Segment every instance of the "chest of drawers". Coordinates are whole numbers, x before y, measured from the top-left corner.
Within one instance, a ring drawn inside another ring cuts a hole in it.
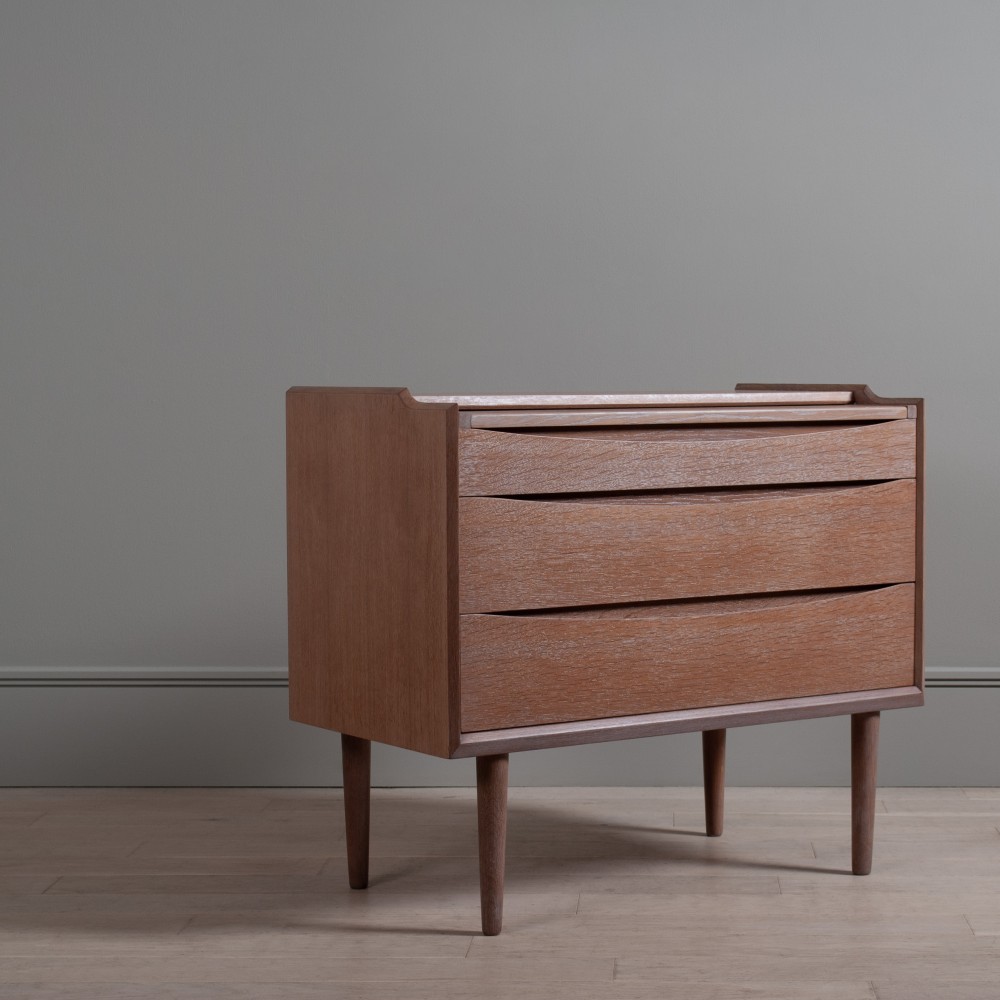
[[[500,932],[509,752],[688,731],[702,731],[708,834],[721,834],[726,730],[735,726],[841,714],[852,715],[853,868],[865,875],[871,866],[879,712],[922,704],[922,400],[877,398],[866,386],[743,386],[732,393],[623,396],[415,397],[403,389],[296,387],[287,394],[287,472],[290,718],[342,733],[349,876],[353,888],[367,886],[371,740],[449,758],[476,757],[483,931]]]

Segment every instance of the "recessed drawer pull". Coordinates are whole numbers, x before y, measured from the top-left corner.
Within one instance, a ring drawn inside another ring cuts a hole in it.
[[[877,421],[907,419],[907,406],[854,406],[849,407],[837,406],[786,406],[741,408],[737,407],[637,409],[557,410],[496,410],[468,413],[467,425],[476,428],[496,428],[664,424],[687,424],[776,423],[830,421]]]
[[[824,601],[835,600],[861,592],[861,588],[846,588],[841,590],[806,591],[777,594],[759,594],[687,599],[669,601],[617,604],[576,608],[541,609],[487,613],[492,617],[519,617],[551,620],[560,619],[657,620],[678,617],[708,617],[755,610],[771,610],[797,604],[813,604]],[[869,591],[883,588],[863,588]]]

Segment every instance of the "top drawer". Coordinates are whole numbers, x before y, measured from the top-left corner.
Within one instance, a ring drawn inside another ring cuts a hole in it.
[[[465,496],[485,496],[787,484],[910,478],[916,475],[915,419],[893,419],[870,423],[789,423],[706,426],[555,426],[504,430],[463,427],[459,435],[459,493]]]

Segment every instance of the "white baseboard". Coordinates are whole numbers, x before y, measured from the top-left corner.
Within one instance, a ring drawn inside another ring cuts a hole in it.
[[[334,734],[288,721],[286,672],[269,668],[7,668],[0,668],[0,785],[119,786],[147,785],[254,786],[324,786],[340,784],[339,740]],[[937,669],[931,672],[926,707],[883,713],[879,774],[882,785],[996,785],[1000,745],[1000,670]],[[701,782],[700,741],[696,733],[514,755],[511,764],[511,783],[526,785],[691,785]],[[845,785],[849,779],[849,726],[843,717],[738,729],[731,732],[727,780],[732,785]],[[447,761],[380,745],[373,752],[373,783],[382,786],[473,784],[471,761]]]

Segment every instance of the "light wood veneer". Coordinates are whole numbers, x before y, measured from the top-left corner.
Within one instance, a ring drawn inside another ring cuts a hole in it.
[[[646,617],[594,617],[553,615],[463,615],[462,636],[463,657],[462,718],[468,729],[483,730],[771,700],[781,697],[823,695],[844,689],[857,691],[905,686],[913,681],[914,586],[905,585],[785,602],[780,599],[746,610],[659,614],[652,608]]]
[[[611,430],[546,428],[544,434],[462,428],[459,435],[459,489],[462,496],[510,495],[592,491],[653,490],[700,487],[767,485],[912,478],[915,474],[915,430],[913,420],[895,420],[868,424],[790,425],[754,426],[727,427],[709,438],[694,428],[662,430],[636,437],[632,427]]]
[[[464,498],[459,502],[460,606],[463,614],[535,608],[661,600],[719,595],[821,589],[914,580],[915,487],[911,479],[873,485],[789,492],[714,495],[682,494],[598,503],[520,500],[497,498]]]
[[[855,873],[870,871],[878,714],[883,710],[922,704],[923,407],[920,399],[881,399],[865,386],[750,386],[719,394],[413,397],[405,389],[289,389],[287,422],[290,717],[343,733],[349,867],[352,887],[367,884],[369,742],[374,740],[445,757],[477,756],[483,930],[498,934],[502,919],[507,754],[511,751],[694,730],[704,731],[707,830],[721,835],[726,729],[746,725],[835,714],[852,715]]]

